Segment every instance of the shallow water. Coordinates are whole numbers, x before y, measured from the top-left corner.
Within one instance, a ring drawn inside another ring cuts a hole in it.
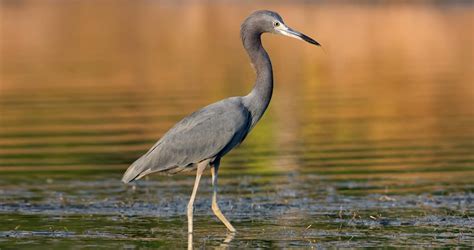
[[[324,45],[324,51],[296,41],[267,35],[263,41],[273,61],[276,85],[272,102],[263,119],[243,144],[223,159],[219,181],[219,201],[221,209],[239,231],[229,235],[210,210],[211,191],[209,173],[202,179],[196,202],[194,247],[221,247],[250,248],[407,246],[434,247],[474,246],[474,69],[472,6],[401,5],[373,6],[294,4],[174,4],[170,2],[139,2],[79,1],[66,3],[54,1],[3,1],[0,15],[2,36],[0,82],[0,248],[37,248],[47,245],[53,248],[90,248],[187,247],[188,243],[185,210],[195,176],[150,176],[130,187],[120,182],[121,175],[130,163],[144,152],[174,123],[197,108],[228,96],[245,94],[252,86],[253,74],[240,44],[238,31],[240,22],[251,10],[265,8],[277,10],[290,25],[314,37]]]

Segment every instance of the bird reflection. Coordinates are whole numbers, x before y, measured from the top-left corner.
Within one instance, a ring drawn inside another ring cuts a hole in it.
[[[192,250],[193,248],[193,235],[192,233],[188,233],[188,250]]]
[[[225,248],[229,247],[229,243],[234,239],[235,235],[235,233],[233,232],[228,232],[225,239],[224,240],[220,245],[219,248]]]
[[[228,232],[226,235],[226,237],[223,241],[217,248],[218,249],[225,249],[230,247],[230,245],[229,243],[234,239],[235,235],[236,234],[232,232]],[[188,250],[192,250],[193,248],[193,235],[192,233],[188,233]]]

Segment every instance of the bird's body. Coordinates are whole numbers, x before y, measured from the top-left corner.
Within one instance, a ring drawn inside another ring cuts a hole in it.
[[[150,173],[159,172],[169,174],[173,174],[197,169],[197,175],[191,198],[188,207],[188,232],[192,233],[192,210],[194,200],[201,175],[205,168],[210,166],[212,175],[214,190],[213,196],[212,209],[216,215],[227,227],[231,232],[236,231],[223,215],[217,205],[217,173],[221,158],[244,140],[251,130],[262,117],[270,102],[273,89],[273,75],[271,61],[261,42],[261,34],[267,32],[282,34],[309,42],[316,45],[320,45],[316,41],[287,27],[277,13],[269,11],[258,11],[251,14],[243,23],[241,29],[242,42],[256,71],[257,76],[254,87],[248,95],[228,98],[209,105],[189,115],[173,126],[151,149],[132,164],[123,176],[122,181],[126,183],[136,180]]]
[[[252,117],[250,112],[244,103],[244,97],[232,97],[209,105],[191,114],[183,119],[175,125],[144,155],[134,162],[124,175],[123,181],[128,182],[154,172],[160,172],[168,174],[174,174],[185,171],[195,170],[199,161],[210,160],[211,164],[216,158],[220,158],[242,142],[250,130],[252,122]]]

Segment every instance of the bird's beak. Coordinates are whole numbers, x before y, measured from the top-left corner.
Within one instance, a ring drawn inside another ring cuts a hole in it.
[[[317,46],[321,46],[320,43],[313,39],[307,36],[306,35],[294,30],[289,27],[285,25],[280,25],[282,26],[281,28],[277,30],[280,34],[294,38],[313,44]]]

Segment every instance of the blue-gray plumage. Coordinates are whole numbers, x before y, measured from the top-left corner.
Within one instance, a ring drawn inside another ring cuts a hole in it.
[[[240,97],[232,97],[209,105],[189,115],[175,125],[145,154],[133,163],[124,174],[122,181],[126,183],[139,179],[148,174],[156,172],[171,174],[197,169],[197,175],[191,198],[188,207],[188,232],[192,233],[192,213],[194,200],[201,175],[206,167],[210,165],[214,189],[212,207],[214,212],[230,231],[235,231],[234,227],[226,219],[219,210],[216,199],[217,187],[217,174],[221,158],[231,150],[242,142],[251,130],[261,118],[267,108],[272,96],[273,86],[273,75],[271,61],[261,42],[261,35],[266,32],[293,37],[320,46],[316,41],[286,26],[279,14],[271,11],[264,10],[252,13],[243,23],[241,27],[241,37],[244,46],[256,71],[257,76],[254,87],[248,95]]]

